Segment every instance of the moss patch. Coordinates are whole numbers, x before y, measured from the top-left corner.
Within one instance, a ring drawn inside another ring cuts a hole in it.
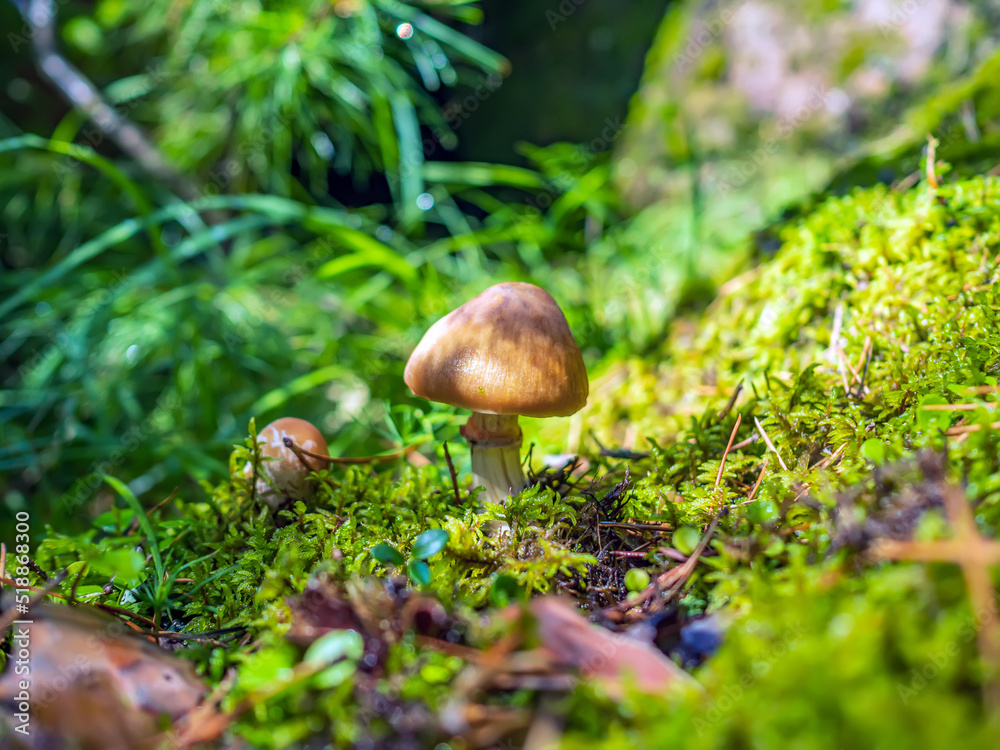
[[[961,573],[954,565],[874,564],[865,551],[878,536],[936,538],[951,533],[916,456],[923,450],[945,455],[944,479],[962,485],[982,533],[994,537],[1000,525],[1000,466],[995,412],[1000,328],[995,287],[1000,239],[1000,181],[980,178],[898,194],[877,187],[825,202],[807,217],[783,228],[778,253],[725,286],[718,300],[696,321],[678,321],[658,360],[616,363],[594,382],[592,404],[571,427],[616,448],[638,435],[649,443],[587,456],[592,468],[582,476],[554,476],[501,507],[455,497],[444,464],[379,472],[356,468],[324,472],[317,500],[275,512],[251,501],[251,482],[241,475],[251,449],[239,446],[232,456],[233,481],[206,489],[202,498],[179,498],[151,514],[152,537],[129,508],[106,513],[82,538],[49,533],[36,558],[43,570],[71,570],[63,592],[126,607],[173,628],[193,631],[246,628],[184,651],[213,682],[235,671],[227,706],[283,680],[303,656],[285,637],[295,618],[290,599],[315,584],[355,587],[355,600],[376,600],[385,586],[364,576],[401,573],[372,556],[374,546],[388,543],[406,559],[418,535],[434,528],[448,531],[448,544],[429,558],[430,585],[454,617],[455,639],[475,648],[494,641],[503,625],[483,623],[472,611],[538,592],[563,591],[594,612],[627,597],[626,574],[636,567],[658,574],[721,512],[718,532],[681,595],[671,603],[680,622],[707,610],[727,622],[726,643],[694,674],[705,686],[704,695],[631,696],[615,703],[589,685],[546,701],[546,710],[563,717],[567,746],[826,747],[986,744],[989,730],[975,636],[983,617],[970,607]],[[461,746],[435,719],[452,692],[463,659],[424,648],[411,632],[400,632],[370,666],[358,652],[337,671],[294,683],[242,715],[233,728],[257,747],[288,747],[312,737],[333,737],[337,746],[449,742]],[[497,706],[533,706],[540,697],[530,690],[491,696]],[[742,421],[718,483],[721,461],[738,417]],[[565,439],[546,427],[539,434],[544,445]],[[142,538],[145,566],[129,553]],[[101,587],[117,573],[109,595]]]

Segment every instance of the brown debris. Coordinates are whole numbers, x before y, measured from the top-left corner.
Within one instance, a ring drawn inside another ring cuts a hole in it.
[[[1000,712],[1000,620],[990,572],[991,567],[1000,566],[1000,542],[983,536],[979,531],[967,496],[961,488],[946,481],[944,457],[927,451],[918,457],[931,491],[941,497],[953,534],[951,539],[936,541],[902,541],[891,539],[880,539],[873,546],[872,552],[876,558],[888,560],[906,560],[926,562],[948,562],[958,564],[962,569],[977,625],[979,651],[984,671],[984,699],[987,709],[995,714]]]
[[[21,636],[30,653],[30,712],[34,731],[24,746],[31,748],[60,747],[71,743],[85,750],[131,750],[156,747],[166,739],[162,723],[180,725],[198,705],[207,690],[188,663],[169,655],[146,640],[132,636],[124,623],[86,606],[69,607],[39,604],[21,618],[31,624],[14,624],[15,649]],[[17,712],[17,699],[24,676],[15,674],[12,663],[0,680],[0,698]]]

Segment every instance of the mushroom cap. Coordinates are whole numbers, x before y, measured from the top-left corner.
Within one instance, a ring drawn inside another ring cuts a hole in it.
[[[258,442],[262,444],[262,455],[275,460],[265,461],[261,464],[260,471],[267,474],[276,489],[288,496],[298,500],[307,499],[314,489],[306,480],[310,471],[303,464],[291,449],[284,445],[283,438],[290,437],[296,445],[306,450],[324,455],[329,455],[327,443],[317,428],[308,421],[292,417],[284,417],[271,422],[258,433]],[[306,456],[306,462],[314,472],[326,467],[326,462]]]
[[[576,413],[586,402],[590,386],[582,356],[564,315],[552,296],[538,287],[527,283],[509,282],[495,285],[439,320],[427,331],[409,359],[404,374],[405,382],[417,396],[481,413],[540,417],[565,416]]]

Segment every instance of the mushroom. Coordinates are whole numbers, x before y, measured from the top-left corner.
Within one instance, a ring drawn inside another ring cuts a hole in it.
[[[321,459],[304,455],[300,458],[291,448],[285,445],[284,438],[289,438],[300,448],[313,453],[329,455],[327,443],[317,428],[308,421],[292,417],[284,417],[271,422],[258,433],[262,456],[270,460],[262,461],[259,471],[269,479],[270,483],[258,480],[257,489],[259,495],[268,505],[275,507],[283,500],[289,497],[295,500],[307,500],[316,489],[308,480],[309,473],[325,468],[326,463]],[[244,471],[247,475],[252,469],[249,464]]]
[[[403,379],[418,397],[472,410],[473,414],[460,431],[470,444],[474,482],[485,487],[487,501],[499,503],[528,486],[520,462],[521,433],[518,416],[542,417],[569,416],[585,405],[589,389],[584,361],[563,313],[551,295],[535,285],[511,282],[493,286],[441,319],[426,332],[407,363]]]

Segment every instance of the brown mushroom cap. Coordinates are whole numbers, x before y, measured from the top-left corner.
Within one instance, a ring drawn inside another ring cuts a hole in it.
[[[495,285],[438,321],[428,330],[410,357],[404,373],[405,382],[417,396],[481,413],[540,417],[565,416],[575,413],[586,403],[589,387],[585,366],[579,348],[559,307],[550,294],[532,284],[512,282]]]
[[[296,499],[305,499],[310,489],[306,481],[309,472],[292,450],[284,445],[283,438],[288,437],[300,448],[323,455],[329,455],[327,443],[317,428],[308,421],[292,417],[284,417],[271,422],[258,433],[258,441],[262,444],[261,451],[262,455],[276,460],[263,462],[261,471],[266,472],[278,490]],[[315,472],[327,467],[326,462],[307,456],[305,460]]]

